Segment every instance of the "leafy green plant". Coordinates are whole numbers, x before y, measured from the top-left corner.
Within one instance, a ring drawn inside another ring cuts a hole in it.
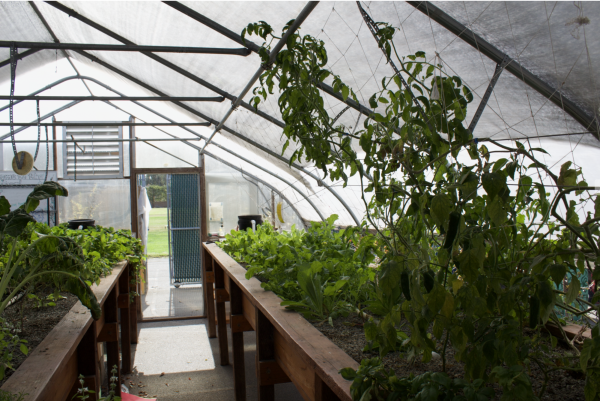
[[[105,397],[98,398],[98,401],[121,401],[121,397],[115,395],[116,391],[115,390],[119,384],[118,381],[117,371],[117,367],[115,364],[111,370],[111,376],[109,380],[109,394]],[[91,390],[85,386],[84,376],[79,374],[79,378],[80,387],[77,392],[73,397],[83,401],[89,399],[91,394],[95,394],[95,391]]]
[[[465,401],[485,401],[493,397],[495,391],[484,386],[485,382],[480,379],[470,382],[463,379],[450,379],[446,374],[437,372],[428,372],[421,375],[398,378],[392,370],[386,371],[379,358],[363,359],[358,370],[347,368],[341,370],[340,374],[347,380],[352,380],[351,394],[354,399],[363,401],[376,400],[400,400],[404,401],[415,400],[442,400]]]
[[[323,41],[294,32],[270,69],[264,71],[251,103],[257,106],[277,89],[279,109],[286,124],[283,133],[287,138],[283,152],[292,140],[298,145],[290,161],[312,162],[327,176],[347,182],[350,176],[359,176],[366,212],[366,223],[376,231],[382,263],[375,280],[375,295],[367,304],[383,316],[364,325],[367,340],[379,342],[381,354],[398,350],[397,327],[404,321],[411,327],[410,344],[426,363],[435,351],[441,355],[444,372],[449,347],[454,349],[456,359],[464,364],[464,378],[475,383],[499,383],[504,389],[503,399],[524,399],[533,397],[527,373],[529,364],[537,364],[545,371],[559,369],[587,371],[587,376],[597,378],[597,329],[581,353],[563,332],[563,339],[570,345],[573,356],[557,364],[547,351],[552,350],[542,332],[549,321],[559,324],[556,307],[578,316],[600,308],[580,297],[578,274],[593,268],[593,279],[600,280],[600,198],[591,194],[580,170],[565,162],[557,175],[537,157],[545,151],[520,140],[509,146],[489,138],[478,141],[464,125],[472,95],[459,77],[447,75],[441,65],[428,62],[424,51],[400,58],[392,40],[396,28],[379,22],[377,40],[388,61],[396,63],[401,74],[383,79],[382,88],[368,99],[373,112],[365,119],[361,129],[350,129],[329,115],[317,83],[329,80],[344,100],[358,100],[353,90],[326,68],[327,54]],[[260,53],[266,63],[274,30],[265,22],[248,25],[243,34],[257,34],[266,40]],[[586,380],[585,392],[587,401],[597,399],[600,389],[593,380]],[[569,276],[569,289],[563,293],[556,286]],[[354,398],[378,391],[360,387]],[[583,222],[578,211],[590,205]],[[545,383],[536,397],[544,396]],[[453,395],[451,387],[443,386],[443,390]],[[527,325],[533,332],[523,335]]]
[[[4,390],[0,390],[0,401],[23,401],[27,393],[22,393],[15,394]]]
[[[42,308],[50,306],[56,306],[56,301],[60,299],[64,299],[67,297],[61,296],[58,292],[48,294],[48,295],[40,298],[37,294],[31,293],[27,294],[27,297],[33,301],[35,305],[33,306],[36,308]]]
[[[363,240],[356,229],[348,229],[335,232],[334,222],[338,219],[335,214],[323,222],[313,222],[306,232],[292,228],[291,232],[277,232],[268,224],[259,225],[254,233],[250,229],[244,232],[234,231],[226,235],[226,240],[218,244],[238,261],[247,264],[247,279],[255,275],[263,282],[262,287],[277,294],[284,299],[283,305],[290,309],[300,312],[310,319],[325,320],[354,309],[368,299],[369,283],[375,278],[375,271],[367,266],[376,256],[371,252],[372,242]],[[358,250],[354,250],[354,244],[359,244]]]
[[[12,362],[14,352],[18,350],[25,355],[28,355],[29,350],[27,346],[27,341],[19,338],[18,334],[16,334],[14,328],[7,322],[0,317],[0,380],[4,380],[6,369],[13,369]]]
[[[12,239],[4,250],[8,255],[2,267],[2,278],[0,282],[0,316],[10,301],[27,285],[41,276],[61,277],[65,289],[78,297],[84,306],[89,308],[94,318],[99,318],[101,311],[98,303],[90,287],[81,277],[78,273],[78,268],[83,265],[82,251],[72,239],[53,235],[38,235],[28,244],[23,245],[18,239],[29,223],[35,220],[29,215],[39,204],[40,200],[55,196],[67,196],[68,192],[65,188],[54,182],[49,181],[36,187],[28,196],[26,201],[20,208],[10,211],[10,205],[4,197],[0,197],[0,238],[4,239],[8,236]]]

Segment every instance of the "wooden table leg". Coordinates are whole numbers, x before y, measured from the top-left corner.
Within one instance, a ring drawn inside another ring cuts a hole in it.
[[[121,382],[121,372],[118,335],[118,303],[119,283],[117,282],[110,293],[104,305],[105,323],[102,331],[98,339],[100,341],[106,341],[108,370],[109,381],[112,375],[111,371],[115,365],[117,369],[117,385],[115,389],[115,394],[120,396],[121,392],[120,384]]]
[[[83,337],[77,348],[77,353],[78,373],[84,376],[84,386],[95,392],[88,395],[90,396],[89,401],[97,401],[99,393],[101,378],[98,360],[99,362],[99,356],[97,344],[97,328],[96,323],[94,320],[86,332]]]
[[[245,363],[244,356],[244,346],[243,331],[234,331],[232,328],[232,340],[234,384],[235,400],[238,401],[246,401]],[[243,295],[241,290],[233,280],[230,280],[230,303],[231,311],[230,322],[234,322],[234,316],[243,315]]]
[[[328,386],[321,378],[318,374],[315,373],[315,401],[339,401],[340,399]]]
[[[131,344],[138,344],[138,326],[137,328],[138,320],[138,314],[139,296],[132,297],[132,301],[129,306],[130,313],[129,311],[131,334]],[[135,276],[132,269],[130,267],[129,285],[130,291],[137,292],[139,295],[139,285]]]
[[[203,249],[203,264],[202,268],[203,272],[203,286],[204,300],[205,314],[208,320],[208,334],[209,338],[213,338],[217,337],[215,321],[215,315],[214,284],[215,280],[213,265],[213,259],[209,252]]]
[[[126,374],[131,373],[132,364],[131,357],[131,333],[130,310],[131,301],[129,293],[129,266],[127,266],[123,272],[119,279],[119,302],[121,329],[121,344],[122,366],[122,373]]]
[[[274,385],[263,383],[261,372],[261,362],[274,361],[275,356],[274,341],[274,329],[272,324],[264,314],[256,307],[255,312],[256,319],[255,323],[256,341],[256,369],[257,379],[258,401],[274,401]]]
[[[223,366],[229,364],[229,358],[227,334],[225,303],[228,299],[227,293],[225,289],[225,282],[223,269],[216,263],[213,263],[213,267],[215,280],[215,288],[217,295],[216,304],[217,326],[220,356],[220,364]]]

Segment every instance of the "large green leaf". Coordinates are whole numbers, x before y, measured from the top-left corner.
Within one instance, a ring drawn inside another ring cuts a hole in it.
[[[80,278],[76,278],[70,277],[67,281],[65,285],[65,289],[72,294],[78,297],[81,303],[89,309],[94,320],[98,320],[102,314],[102,310],[95,295],[85,281]]]
[[[567,267],[563,264],[554,264],[547,267],[548,272],[553,281],[557,286],[561,283],[564,278],[567,271]]]
[[[21,209],[16,209],[8,214],[4,219],[5,223],[4,230],[3,228],[4,233],[13,237],[16,237],[21,234],[29,222],[34,221],[34,218],[27,213]]]
[[[575,186],[577,183],[577,177],[579,173],[575,170],[569,168],[572,163],[570,161],[563,164],[561,168],[560,174],[558,180],[558,185],[563,186]]]
[[[437,194],[432,198],[431,205],[431,216],[435,224],[439,227],[445,227],[449,217],[450,213],[454,206],[451,198],[446,194]]]
[[[507,213],[506,207],[504,203],[500,197],[497,197],[491,201],[488,201],[487,210],[489,216],[492,222],[497,226],[501,225],[506,221]]]
[[[3,196],[0,196],[0,216],[4,216],[6,214],[10,212],[10,208],[11,206],[7,199]]]
[[[487,193],[492,200],[493,198],[506,188],[506,178],[503,174],[499,173],[486,173],[482,175],[482,184],[484,189]]]
[[[39,201],[50,198],[56,196],[68,196],[68,190],[59,184],[55,182],[51,181],[47,181],[42,184],[35,187],[33,191],[29,194],[25,203],[22,207],[27,213],[29,213],[36,209],[39,204]]]

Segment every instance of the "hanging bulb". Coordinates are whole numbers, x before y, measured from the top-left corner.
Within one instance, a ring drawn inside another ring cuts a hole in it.
[[[433,87],[431,93],[431,100],[439,100],[439,97],[440,99],[438,88],[437,81],[434,77],[433,83]]]

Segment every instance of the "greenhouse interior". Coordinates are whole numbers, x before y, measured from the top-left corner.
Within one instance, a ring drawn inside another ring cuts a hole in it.
[[[600,1],[495,1],[255,2],[164,1],[48,2],[0,1],[0,125],[4,131],[0,139],[0,400],[125,400],[428,400],[600,400],[600,167]]]

